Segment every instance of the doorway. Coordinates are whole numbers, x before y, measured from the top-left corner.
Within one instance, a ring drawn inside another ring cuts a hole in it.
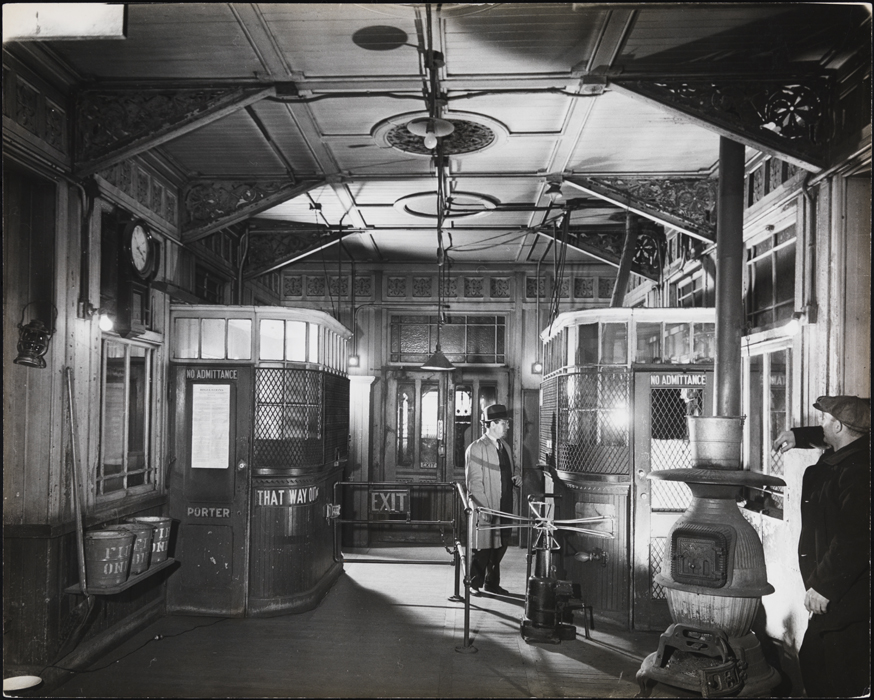
[[[427,484],[464,482],[464,454],[467,446],[481,435],[480,417],[488,405],[508,402],[509,372],[506,368],[494,369],[462,369],[451,372],[433,372],[407,369],[387,371],[385,410],[386,437],[384,448],[383,472],[372,481],[399,482],[413,484],[410,499],[410,520],[442,520],[451,518],[453,495],[437,488],[429,489]],[[442,542],[440,533],[417,526],[373,527],[374,540],[384,542]]]
[[[670,563],[664,561],[667,539],[670,529],[691,502],[691,492],[684,482],[650,479],[649,474],[654,471],[692,467],[688,430],[686,419],[687,415],[712,415],[712,371],[656,372],[642,371],[634,374],[634,404],[635,408],[633,502],[633,592],[632,621],[634,630],[662,630],[672,623],[664,588],[655,582],[655,576]]]

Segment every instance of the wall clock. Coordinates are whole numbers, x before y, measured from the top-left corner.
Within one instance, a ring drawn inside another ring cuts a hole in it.
[[[147,225],[142,221],[137,220],[126,224],[123,231],[123,246],[134,273],[142,280],[148,280],[155,276],[158,266],[157,245]]]

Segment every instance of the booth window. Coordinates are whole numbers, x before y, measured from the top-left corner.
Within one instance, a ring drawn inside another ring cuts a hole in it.
[[[747,462],[749,470],[780,477],[784,474],[783,454],[771,450],[771,445],[778,434],[789,427],[789,415],[792,362],[792,352],[788,340],[781,343],[768,345],[757,352],[752,349],[744,364],[744,390],[746,398],[747,430],[746,442]],[[749,489],[746,497],[748,509],[759,511],[770,516],[783,519],[783,495],[777,492]]]
[[[119,339],[104,339],[102,350],[101,389],[101,428],[100,453],[96,478],[96,494],[98,498],[150,491],[157,488],[158,473],[151,449],[154,408],[153,375],[155,363],[154,347]]]

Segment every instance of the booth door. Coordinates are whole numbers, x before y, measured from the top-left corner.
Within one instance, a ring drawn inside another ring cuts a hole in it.
[[[449,478],[453,481],[465,482],[465,449],[483,434],[481,420],[486,407],[498,403],[506,405],[512,409],[508,397],[509,378],[507,369],[483,370],[463,369],[459,378],[452,386],[454,415],[452,416],[448,441],[451,446]],[[507,441],[513,446],[513,421],[506,436]],[[512,415],[517,421],[521,420],[521,415]]]
[[[668,607],[665,589],[655,581],[655,576],[671,563],[664,560],[669,530],[691,502],[691,491],[685,483],[647,478],[651,471],[692,467],[691,463],[686,415],[712,415],[712,373],[679,368],[672,372],[636,372],[634,376],[634,470],[633,511],[634,525],[633,558],[634,562],[632,619],[634,630],[663,630],[672,623]]]
[[[180,572],[168,579],[168,611],[229,616],[244,615],[246,610],[248,575],[250,444],[252,412],[252,366],[174,366],[172,432],[175,451],[170,484],[171,514],[178,528],[175,555],[181,562]]]

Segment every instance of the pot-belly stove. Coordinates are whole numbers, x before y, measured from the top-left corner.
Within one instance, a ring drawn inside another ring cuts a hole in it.
[[[673,624],[661,635],[658,650],[646,657],[637,674],[641,697],[647,697],[656,682],[700,693],[704,697],[764,695],[779,683],[779,674],[766,663],[761,647],[751,627],[763,595],[775,592],[767,581],[763,547],[755,530],[742,515],[736,503],[742,487],[785,486],[783,479],[742,470],[740,463],[743,418],[719,417],[688,417],[693,468],[654,471],[649,478],[687,482],[693,500],[669,532],[664,569],[655,580],[665,588]]]

